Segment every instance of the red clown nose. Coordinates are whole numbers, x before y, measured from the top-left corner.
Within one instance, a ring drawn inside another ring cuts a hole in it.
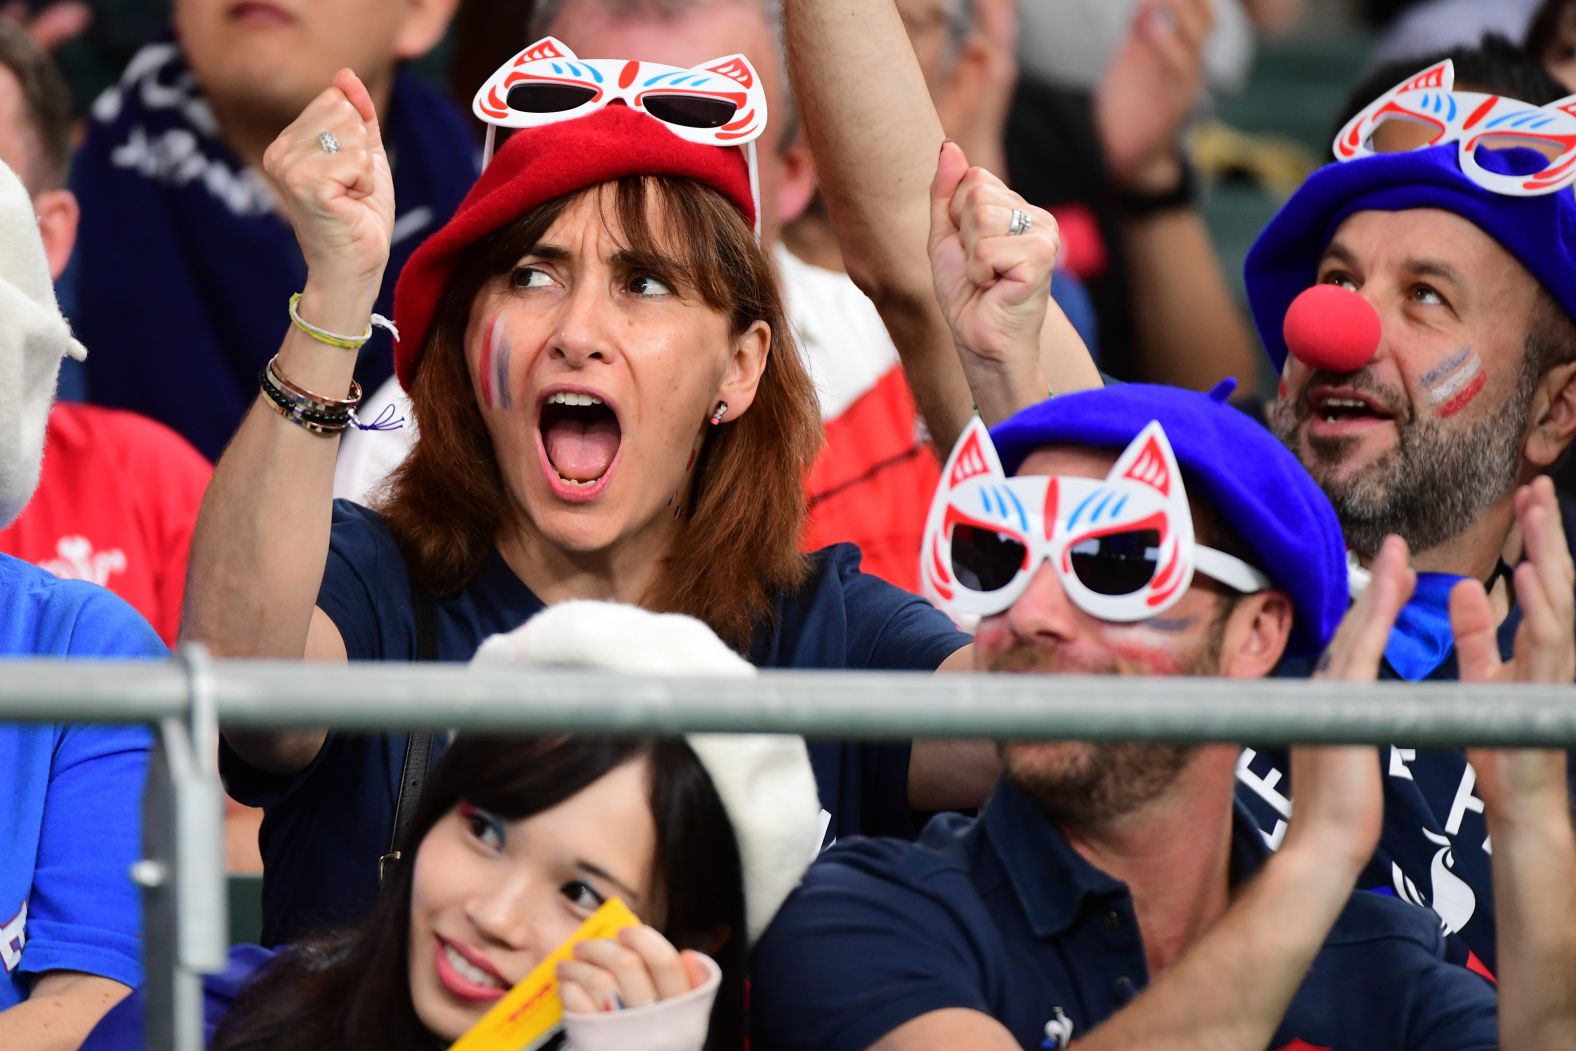
[[[1354,372],[1368,362],[1378,350],[1381,337],[1380,319],[1373,307],[1357,293],[1338,285],[1320,284],[1307,289],[1295,298],[1284,317],[1283,336],[1291,354],[1314,370],[1336,373]]]

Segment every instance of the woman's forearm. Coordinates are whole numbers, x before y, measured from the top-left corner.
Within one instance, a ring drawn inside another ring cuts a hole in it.
[[[339,438],[315,434],[285,419],[259,395],[217,465],[199,515],[192,543],[181,637],[199,641],[222,656],[299,658],[305,655],[312,616],[327,557],[331,517],[333,475]],[[356,352],[327,346],[292,328],[277,358],[278,371],[297,386],[332,398],[344,398],[350,387]],[[346,322],[353,309],[335,309],[326,296],[303,295],[300,316],[325,329],[353,332],[366,325]]]

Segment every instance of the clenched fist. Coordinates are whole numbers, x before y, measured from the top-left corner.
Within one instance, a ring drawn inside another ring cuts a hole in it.
[[[264,169],[294,230],[308,268],[308,285],[318,302],[333,303],[332,314],[311,318],[324,327],[346,326],[342,331],[360,331],[379,291],[390,248],[395,209],[391,171],[372,100],[362,82],[346,68],[271,144],[264,155]]]
[[[971,167],[955,142],[944,143],[931,193],[932,217],[929,250],[935,286],[944,313],[960,350],[990,365],[1038,369],[1040,335],[1049,309],[1052,275],[1060,247],[1058,226],[1049,212],[1032,206],[989,171]]]

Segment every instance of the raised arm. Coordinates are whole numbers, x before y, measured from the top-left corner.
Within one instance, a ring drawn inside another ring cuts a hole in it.
[[[344,644],[332,622],[314,606],[327,559],[337,438],[313,433],[284,418],[259,396],[220,460],[204,500],[193,539],[182,633],[224,656],[345,659]],[[298,311],[302,319],[327,332],[358,336],[366,328],[387,261],[394,210],[393,186],[371,99],[354,73],[344,69],[268,149],[264,164],[294,228],[309,270]],[[295,386],[331,399],[345,399],[352,381],[356,352],[323,343],[292,325],[276,358],[278,371]],[[323,732],[226,736],[241,757],[263,770],[284,774],[300,769],[315,756],[323,741]]]
[[[962,362],[940,307],[927,257],[930,228],[930,193],[944,134],[892,0],[788,0],[785,11],[790,67],[827,205],[850,276],[874,301],[903,358],[905,369],[936,443],[946,449],[961,431],[975,402],[990,423],[1045,396],[1046,389],[1071,390],[1099,385],[1098,373],[1070,326],[1045,325],[1038,341],[993,361],[963,349]],[[1049,215],[1035,218],[1040,230],[1055,232]]]
[[[1576,1027],[1576,833],[1573,829],[1566,753],[1561,750],[1469,749],[1491,841],[1499,989],[1500,1047],[1539,1051],[1568,1046]],[[1515,506],[1528,558],[1515,572],[1516,597],[1523,615],[1510,664],[1500,662],[1496,622],[1480,582],[1464,581],[1451,594],[1451,615],[1463,682],[1532,682],[1569,685],[1576,676],[1576,578],[1550,479],[1544,476],[1516,494]]]
[[[1136,361],[1148,380],[1207,390],[1226,376],[1235,376],[1247,387],[1258,372],[1258,352],[1230,288],[1199,210],[1191,200],[1160,208],[1131,208],[1122,225],[1132,295]],[[1184,183],[1183,135],[1204,85],[1203,53],[1213,22],[1210,0],[1144,0],[1096,92],[1094,102],[1095,123],[1118,198],[1126,201],[1163,199]]]

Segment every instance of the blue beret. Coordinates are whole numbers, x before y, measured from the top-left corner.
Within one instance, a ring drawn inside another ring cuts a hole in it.
[[[1443,209],[1474,223],[1518,260],[1571,316],[1576,317],[1576,197],[1569,189],[1532,197],[1512,197],[1480,188],[1461,170],[1456,142],[1408,152],[1376,155],[1330,164],[1312,174],[1269,223],[1245,258],[1245,282],[1249,303],[1262,340],[1277,370],[1288,355],[1282,331],[1285,314],[1295,296],[1315,283],[1319,261],[1339,225],[1354,213],[1367,210],[1396,211],[1425,208]],[[1479,149],[1476,158],[1483,167],[1494,171],[1526,173],[1541,169],[1548,161],[1535,151],[1522,148],[1502,150]]]
[[[1165,386],[1130,384],[1058,396],[1023,410],[990,431],[1004,470],[1013,475],[1032,451],[1052,444],[1123,450],[1150,421],[1159,421],[1187,478],[1190,497],[1210,507],[1253,551],[1252,559],[1294,603],[1295,615],[1287,655],[1313,655],[1323,650],[1348,606],[1347,567],[1343,534],[1329,500],[1297,460],[1269,431],[1223,401],[1232,387],[1228,382],[1209,395]]]

